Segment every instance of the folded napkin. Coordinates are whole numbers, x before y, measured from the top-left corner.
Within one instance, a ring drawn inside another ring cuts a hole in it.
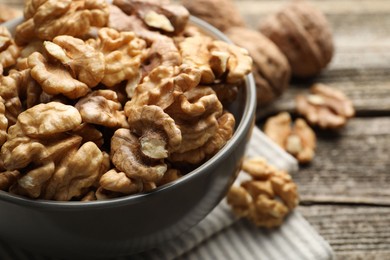
[[[284,223],[280,228],[271,230],[257,228],[246,221],[237,219],[232,213],[224,199],[204,220],[187,232],[155,249],[135,255],[111,259],[120,260],[140,259],[145,260],[195,259],[204,260],[213,259],[234,260],[238,259],[247,260],[256,259],[273,260],[295,259],[304,260],[324,260],[333,259],[333,252],[329,245],[310,225],[297,211],[289,215]],[[247,151],[247,156],[261,156],[267,159],[269,163],[280,169],[284,169],[290,172],[296,171],[298,167],[296,160],[282,150],[266,137],[259,129],[255,127]],[[50,258],[33,255],[0,241],[0,259],[5,260],[53,260],[59,258]]]

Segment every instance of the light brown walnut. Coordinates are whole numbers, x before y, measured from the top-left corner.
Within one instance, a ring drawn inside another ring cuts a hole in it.
[[[66,151],[73,147],[79,145],[82,139],[81,137],[64,134],[58,134],[54,136],[46,135],[41,138],[36,138],[28,137],[23,131],[18,121],[17,123],[8,129],[8,138],[1,148],[0,158],[5,169],[10,170],[22,169],[26,167],[31,163],[38,164],[42,161],[52,161],[57,162]]]
[[[162,178],[157,182],[157,186],[161,186],[172,182],[182,177],[184,175],[179,171],[181,170],[171,168],[167,170]]]
[[[314,132],[310,127],[304,120],[299,118],[293,123],[289,114],[284,112],[272,117],[268,118],[264,126],[264,133],[272,140],[285,150],[295,157],[300,163],[304,164],[308,163],[312,161],[315,155],[316,143],[316,136]]]
[[[16,170],[12,170],[14,171],[9,171],[1,172],[0,175],[0,190],[6,191],[16,182],[20,175],[20,172]]]
[[[150,74],[154,69],[160,66],[169,67],[180,66],[182,63],[182,58],[178,48],[175,44],[172,38],[165,36],[161,35],[156,38],[153,42],[149,50],[145,61],[143,65],[143,74],[146,75]]]
[[[143,82],[136,87],[131,101],[127,102],[125,108],[125,113],[129,118],[129,113],[127,111],[128,107],[148,105],[155,105],[165,109],[171,105],[179,95],[188,90],[194,88],[199,84],[201,75],[199,70],[187,66],[175,67],[171,67],[159,66],[152,71],[148,76],[144,78]]]
[[[229,191],[226,198],[227,198],[227,203],[232,206],[232,209],[237,216],[240,217],[245,217],[249,215],[250,205],[251,207],[252,202],[252,198],[248,192],[247,193],[246,189],[240,186],[232,186]]]
[[[75,107],[57,102],[49,102],[51,103],[37,105],[21,113],[18,117],[18,122],[23,132],[29,137],[36,138],[49,137],[58,133],[61,133],[72,130],[81,125],[82,119],[79,112]]]
[[[310,77],[319,74],[328,64],[331,60],[334,51],[334,47],[331,28],[326,18],[322,12],[308,3],[308,1],[292,1],[282,9],[266,18],[260,25],[260,31],[275,43],[286,56],[290,64],[293,75],[297,77]]]
[[[141,180],[144,182],[155,182],[159,181],[167,170],[167,165],[160,160],[151,160],[142,155],[140,148],[140,142],[138,137],[134,135],[127,129],[118,129],[114,134],[111,140],[111,151],[110,155],[112,162],[116,168],[120,171],[125,173],[127,177],[134,179]]]
[[[73,198],[81,196],[94,184],[100,175],[104,161],[104,155],[96,145],[92,142],[87,142],[77,149],[74,149],[67,153],[56,168],[52,177],[49,181],[46,187],[45,192],[43,197],[46,199],[51,199],[63,201],[67,201]]]
[[[307,119],[310,124],[324,128],[337,129],[345,126],[348,120],[355,115],[355,110],[352,101],[341,91],[323,84],[314,84],[310,89],[311,94],[307,95],[298,95],[296,98],[297,111]]]
[[[247,49],[253,60],[253,69],[252,71],[255,79],[257,91],[257,100],[258,106],[265,106],[271,103],[280,96],[281,96],[288,87],[291,74],[290,66],[287,59],[284,55],[274,43],[262,34],[260,32],[246,28],[240,27],[234,27],[229,29],[224,33],[236,44]]]
[[[29,56],[28,60],[28,64],[31,69],[31,74],[32,78],[36,80],[47,94],[53,95],[62,94],[71,99],[75,99],[86,95],[90,90],[88,85],[74,78],[70,72],[66,70],[62,64],[54,63],[50,63],[41,53],[35,52]]]
[[[99,27],[103,27],[107,25],[109,12],[108,9],[108,4],[103,0],[79,0],[75,1],[69,0],[50,0],[46,1],[36,0],[26,1],[24,15],[25,13],[25,21],[16,27],[15,40],[20,45],[26,44],[34,38],[38,38],[44,40],[51,40],[60,35],[67,35],[80,37],[89,32],[92,26]]]
[[[238,10],[238,8],[232,0],[199,0],[195,1],[189,0],[181,0],[182,4],[188,9],[191,14],[204,20],[217,28],[222,31],[235,26],[245,26],[244,20]]]
[[[181,61],[185,64],[189,66],[194,67],[200,70],[202,75],[201,78],[201,83],[205,84],[209,84],[214,82],[215,78],[214,74],[209,63],[210,57],[211,57],[210,53],[208,49],[208,45],[211,44],[212,40],[210,37],[198,35],[196,36],[183,38],[185,39],[179,43],[180,52],[183,60]]]
[[[81,116],[83,122],[115,128],[128,128],[127,120],[121,105],[118,100],[116,92],[109,90],[106,89],[102,90],[97,90],[80,99],[75,106],[78,110]]]
[[[204,86],[198,86],[187,91],[182,95],[179,96],[176,101],[165,111],[173,118],[180,129],[182,137],[181,145],[173,152],[177,153],[184,153],[199,148],[206,144],[216,133],[218,126],[218,119],[222,114],[223,108],[214,91],[210,87]]]
[[[6,27],[2,26],[0,26],[0,75],[2,75],[4,71],[4,69],[10,67],[15,64],[17,59],[20,54],[20,49],[15,43],[10,33]]]
[[[234,129],[235,124],[235,120],[233,115],[228,112],[224,112],[218,119],[218,125],[216,130],[214,134],[203,146],[181,153],[172,153],[168,159],[174,162],[196,164],[200,163],[206,159],[216,154],[228,141],[232,137]]]
[[[135,33],[139,37],[145,40],[149,45],[156,41],[160,39],[162,35],[157,31],[151,31],[141,18],[140,18],[135,14],[129,14],[129,15],[124,12],[118,7],[114,5],[109,5],[109,13],[110,11],[109,18],[108,27],[116,30],[122,32],[130,31]]]
[[[18,58],[17,59],[16,64],[15,66],[17,70],[24,70],[29,68],[28,62],[28,58],[32,53],[37,52],[43,53],[44,52],[44,48],[43,41],[39,40],[33,40],[26,45],[22,47],[21,48],[20,54]]]
[[[113,4],[117,6],[124,11],[127,15],[135,15],[141,19],[147,25],[152,29],[156,29],[168,33],[172,33],[177,34],[181,33],[184,29],[189,19],[189,13],[186,8],[180,5],[172,3],[168,1],[155,1],[149,0],[145,1],[141,0],[114,0]]]
[[[128,177],[127,176],[124,172],[120,172],[116,169],[112,169],[105,173],[104,173],[99,182],[102,188],[109,191],[116,192],[127,195],[141,192],[143,189],[143,184],[141,180],[132,179]]]
[[[222,41],[214,40],[209,46],[209,50],[212,55],[218,54],[220,57],[222,52],[227,57],[226,68],[226,78],[224,82],[230,84],[234,84],[242,82],[247,74],[249,74],[252,70],[252,59],[249,55],[248,51],[245,49],[232,44],[227,43]],[[218,68],[215,73],[217,74],[221,74],[220,68]]]
[[[8,120],[6,116],[5,115],[6,109],[4,103],[5,103],[4,99],[0,96],[0,146],[4,144],[7,139]]]
[[[125,80],[132,81],[137,80],[137,84],[140,79],[140,69],[142,61],[145,59],[146,53],[146,45],[145,41],[139,38],[132,32],[119,32],[110,28],[101,28],[98,33],[98,37],[96,41],[94,41],[93,46],[104,54],[105,66],[104,75],[102,82],[105,86],[112,87],[120,83]]]
[[[246,217],[257,226],[262,227],[272,228],[280,226],[289,212],[293,210],[297,206],[299,202],[297,187],[287,172],[279,170],[268,164],[264,158],[258,157],[245,159],[243,170],[252,178],[241,183],[240,186],[233,185],[227,195],[227,201],[236,215],[240,217]]]
[[[60,62],[71,74],[74,78],[84,83],[91,88],[96,86],[103,79],[105,71],[105,60],[103,54],[87,44],[83,40],[65,35],[54,37],[53,42],[47,41],[44,42],[44,47],[49,55],[49,58],[55,59],[55,62]]]
[[[39,88],[38,84],[35,81],[30,74],[30,70],[28,69],[20,71],[15,70],[11,70],[7,76],[0,78],[0,95],[4,100],[4,104],[6,109],[5,114],[8,120],[9,125],[13,125],[16,121],[19,114],[25,109],[24,106],[29,107],[33,101],[30,99],[32,99],[30,91],[33,88]]]
[[[152,159],[162,159],[167,158],[172,151],[176,151],[182,143],[182,135],[180,130],[175,123],[175,121],[158,106],[150,105],[152,106],[143,106],[139,107],[137,106],[131,107],[125,112],[128,117],[129,129],[139,138],[140,151],[142,155]]]

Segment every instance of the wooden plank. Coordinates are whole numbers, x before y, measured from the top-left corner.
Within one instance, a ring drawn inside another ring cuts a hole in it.
[[[304,216],[314,227],[330,244],[335,251],[338,259],[390,259],[390,207],[356,207],[352,206],[348,207],[344,206],[300,206],[298,209]]]
[[[325,83],[332,87],[339,89],[345,93],[353,102],[358,116],[377,115],[390,115],[390,76],[389,69],[345,69],[341,70],[326,70],[318,77],[310,80],[298,82],[293,82],[290,87],[281,98],[266,108],[259,108],[257,114],[259,118],[263,118],[281,111],[287,111],[291,113],[295,113],[295,103],[294,99],[297,94],[308,93],[308,89],[312,83],[317,82]]]
[[[355,118],[350,121],[346,128],[339,132],[317,131],[318,136],[318,146],[315,158],[310,165],[301,168],[297,173],[293,174],[293,178],[297,182],[301,199],[303,203],[335,203],[358,204],[390,205],[390,131],[390,117],[380,117],[376,118]]]

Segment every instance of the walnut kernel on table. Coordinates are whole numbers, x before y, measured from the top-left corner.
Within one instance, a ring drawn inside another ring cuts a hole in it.
[[[233,27],[226,30],[226,35],[237,45],[247,49],[253,60],[254,67],[252,71],[255,79],[257,91],[257,98],[258,106],[265,106],[269,104],[277,98],[282,95],[287,88],[290,80],[291,72],[289,64],[285,56],[273,42],[259,32],[257,31],[242,27]]]
[[[258,157],[249,159],[245,159],[243,163],[242,170],[251,177],[250,179],[242,182],[239,186],[232,186],[227,195],[227,203],[231,206],[233,211],[237,216],[247,218],[258,227],[262,227],[273,228],[281,225],[288,213],[292,211],[297,206],[299,202],[297,187],[289,175],[286,171],[279,170],[268,164],[264,158]]]
[[[275,43],[286,56],[290,64],[293,75],[297,77],[310,77],[319,74],[322,69],[326,67],[331,60],[334,52],[334,47],[332,33],[330,25],[322,12],[308,3],[308,1],[303,1],[297,0],[290,3],[276,13],[271,15],[261,22],[259,28],[261,32]]]
[[[322,128],[337,129],[345,126],[348,120],[355,115],[355,110],[352,102],[344,93],[337,89],[321,84],[314,84],[310,89],[310,95],[299,95],[295,98],[298,113],[305,117],[310,124],[318,126]]]
[[[296,158],[299,162],[303,164],[308,163],[313,159],[315,155],[316,141],[316,137],[314,132],[307,124],[303,119],[299,118],[293,124],[290,116],[287,112],[283,112],[266,120],[264,127],[264,132],[268,137],[285,150]]]

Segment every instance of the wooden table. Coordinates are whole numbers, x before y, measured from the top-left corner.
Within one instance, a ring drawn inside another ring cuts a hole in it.
[[[318,77],[308,82],[293,82],[285,95],[274,104],[261,112],[262,117],[282,111],[295,112],[294,98],[297,93],[305,92],[312,82],[323,82],[344,91],[354,102],[357,114],[342,131],[336,132],[315,130],[318,135],[318,147],[315,159],[309,166],[303,167],[293,177],[298,184],[301,200],[299,210],[318,231],[331,245],[339,259],[390,259],[390,0],[312,0],[312,4],[324,11],[332,26],[335,40],[336,52],[331,65]],[[260,20],[287,2],[278,0],[254,1],[240,0],[238,6],[249,26],[255,28]]]
[[[353,100],[358,114],[341,132],[318,131],[318,149],[315,159],[309,166],[303,167],[293,177],[298,184],[302,203],[298,209],[318,231],[330,243],[339,259],[390,259],[390,51],[390,0],[313,0],[312,4],[324,11],[333,27],[336,49],[336,53],[330,66],[319,77],[307,82],[293,82],[285,95],[269,108],[263,110],[260,115],[264,118],[269,115],[282,111],[295,112],[293,98],[297,93],[307,91],[307,87],[313,82],[322,82],[342,90]],[[244,16],[249,26],[255,28],[259,21],[268,14],[275,11],[287,2],[279,0],[260,0],[256,1],[236,0],[240,11]],[[0,0],[0,3],[7,3],[14,6],[20,6],[16,0]]]

